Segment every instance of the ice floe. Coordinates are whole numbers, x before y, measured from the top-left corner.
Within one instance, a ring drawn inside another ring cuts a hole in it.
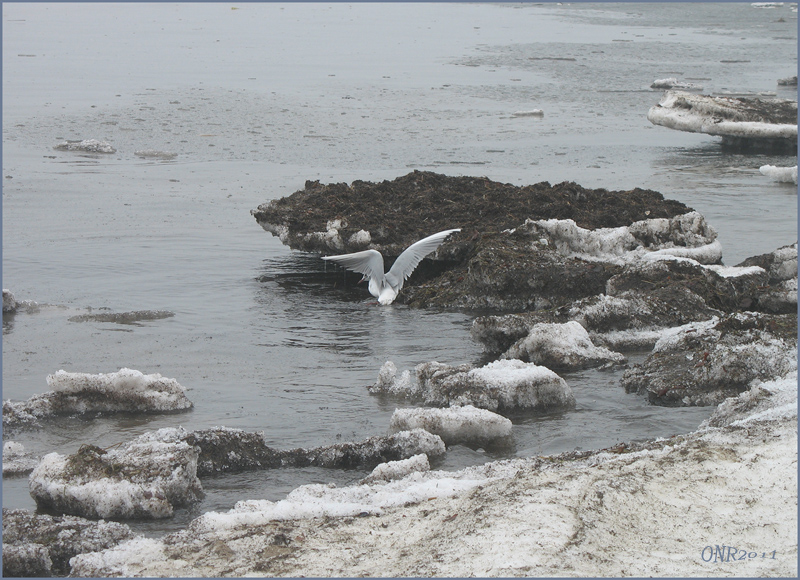
[[[410,408],[396,409],[391,418],[389,428],[390,433],[419,428],[439,436],[448,445],[463,444],[473,446],[485,446],[499,443],[507,443],[512,431],[512,424],[510,420],[490,411],[469,405],[444,408]]]
[[[383,365],[377,382],[369,389],[372,394],[385,394],[400,395],[414,399],[421,399],[425,404],[441,407],[470,405],[492,411],[512,412],[522,410],[528,410],[571,407],[576,403],[571,390],[565,381],[550,369],[518,360],[501,360],[476,368],[468,364],[452,366],[434,361],[417,365],[414,370],[414,378],[403,373],[397,378],[395,365],[389,361]]]
[[[517,359],[557,370],[565,369],[570,370],[596,366],[606,366],[623,364],[627,361],[623,355],[601,346],[594,345],[586,329],[575,320],[564,323],[543,323],[535,325],[526,336],[512,345],[500,358],[507,359]]]
[[[759,168],[760,173],[778,182],[792,183],[796,184],[798,183],[797,174],[797,165],[790,167],[779,167],[771,165],[764,165]]]
[[[3,401],[3,427],[37,426],[38,420],[54,415],[127,412],[134,413],[158,413],[184,411],[192,407],[192,402],[186,397],[186,389],[174,379],[166,378],[157,373],[146,375],[137,370],[124,368],[117,372],[105,374],[74,373],[60,370],[46,378],[51,391],[36,395],[23,402]]]
[[[78,554],[96,552],[107,549],[124,541],[134,538],[134,534],[127,525],[115,522],[93,521],[73,516],[53,516],[45,514],[35,514],[23,509],[11,509],[3,508],[3,577],[37,577],[68,576],[71,570],[70,559]]]
[[[87,139],[89,140],[73,141],[65,141],[55,146],[53,149],[67,151],[78,151],[94,153],[114,154],[117,150],[108,142],[95,139]]]
[[[733,139],[764,140],[785,140],[797,144],[797,101],[775,99],[769,100],[708,96],[679,91],[668,91],[657,105],[648,110],[647,118],[651,123],[682,131],[702,133]]]
[[[6,289],[2,289],[3,299],[3,307],[2,309],[3,313],[10,312],[15,312],[17,307],[17,303],[13,294],[10,290]]]
[[[406,459],[382,463],[375,467],[369,475],[360,481],[360,484],[369,484],[381,482],[386,482],[398,479],[402,479],[412,473],[430,471],[430,463],[427,455],[423,454],[419,454]]]
[[[2,472],[4,477],[24,475],[33,470],[39,462],[38,458],[26,452],[22,444],[14,441],[4,441],[3,445],[2,466]]]
[[[160,519],[172,516],[174,508],[188,505],[200,499],[203,494],[201,483],[197,476],[197,462],[199,450],[185,441],[186,432],[181,428],[165,428],[154,432],[148,432],[127,443],[108,449],[102,449],[92,445],[83,445],[78,452],[68,456],[52,453],[45,455],[31,474],[29,480],[30,493],[39,508],[94,519]]]
[[[512,114],[512,117],[544,117],[544,111],[540,109],[532,109],[530,110],[517,111]]]
[[[118,313],[108,312],[90,313],[73,316],[67,319],[72,322],[108,322],[120,324],[137,325],[140,321],[151,320],[155,320],[173,317],[176,313],[165,310],[143,310]]]
[[[166,151],[152,149],[134,150],[134,155],[144,158],[152,158],[165,160],[169,160],[173,159],[177,157],[177,153]]]
[[[797,86],[797,77],[795,74],[795,76],[784,78],[778,80],[777,83],[780,86]]]

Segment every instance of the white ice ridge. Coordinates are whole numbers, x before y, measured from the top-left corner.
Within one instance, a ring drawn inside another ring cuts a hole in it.
[[[469,405],[444,408],[412,408],[396,409],[391,418],[389,428],[390,433],[420,428],[439,436],[448,445],[464,443],[484,444],[496,439],[504,438],[511,435],[512,425],[510,420],[493,412]]]
[[[430,471],[430,464],[427,454],[421,453],[406,459],[382,463],[375,467],[369,476],[360,481],[361,484],[367,484],[381,482],[385,482],[403,478],[412,473]]]
[[[797,184],[798,182],[798,169],[797,165],[790,167],[779,167],[771,165],[764,165],[759,168],[760,173],[778,182],[792,183]]]
[[[564,255],[574,255],[586,258],[622,263],[649,257],[657,259],[670,256],[687,257],[702,263],[720,262],[722,251],[721,245],[716,241],[717,233],[698,212],[693,211],[673,218],[657,218],[638,221],[630,225],[611,228],[586,229],[579,226],[571,219],[528,220],[516,230],[539,239],[539,243],[547,243]]]
[[[105,141],[100,141],[96,139],[86,139],[88,140],[76,141],[65,141],[55,146],[54,149],[68,151],[81,151],[95,153],[104,153],[111,154],[116,152],[116,149],[109,143]]]
[[[797,124],[775,123],[741,120],[725,120],[741,118],[739,101],[731,98],[705,96],[679,91],[668,91],[662,98],[659,104],[649,110],[647,117],[651,123],[682,131],[702,133],[718,136],[746,138],[797,139]]]

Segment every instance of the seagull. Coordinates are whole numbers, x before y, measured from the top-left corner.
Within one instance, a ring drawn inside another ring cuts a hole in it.
[[[373,249],[348,254],[322,257],[323,260],[328,260],[336,263],[347,269],[363,274],[362,281],[369,280],[369,292],[376,297],[381,305],[388,305],[393,302],[401,290],[405,281],[412,273],[421,261],[425,257],[436,250],[451,233],[462,231],[458,228],[442,231],[415,242],[400,254],[388,272],[384,273],[384,261],[381,253]]]

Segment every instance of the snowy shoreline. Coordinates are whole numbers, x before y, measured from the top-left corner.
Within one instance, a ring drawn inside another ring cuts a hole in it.
[[[797,576],[796,514],[797,370],[782,378],[760,384],[722,403],[709,420],[693,433],[600,451],[500,461],[456,472],[412,473],[401,480],[348,487],[304,486],[280,502],[243,501],[228,513],[207,513],[182,530],[158,540],[137,538],[105,551],[79,555],[72,560],[74,576],[385,576],[691,576]]]

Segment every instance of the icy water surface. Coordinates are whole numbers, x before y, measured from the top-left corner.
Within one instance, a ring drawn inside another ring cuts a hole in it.
[[[3,317],[3,397],[20,401],[47,389],[46,376],[59,370],[104,374],[126,367],[174,378],[189,388],[195,408],[187,414],[59,420],[41,431],[14,436],[28,451],[72,453],[84,443],[110,445],[160,427],[181,425],[192,430],[220,425],[264,432],[275,447],[314,446],[384,434],[398,401],[375,398],[365,391],[387,359],[403,370],[430,359],[452,364],[480,361],[481,348],[468,337],[473,313],[371,307],[366,290],[348,287],[316,257],[290,251],[257,225],[248,210],[302,188],[306,179],[334,182],[392,179],[416,169],[459,175],[480,175],[517,184],[574,181],[586,187],[653,188],[700,211],[719,232],[727,265],[796,241],[796,188],[761,176],[760,165],[795,165],[796,157],[726,152],[715,138],[652,127],[645,115],[663,93],[648,88],[654,79],[672,77],[704,86],[705,92],[796,97],[796,88],[777,87],[776,81],[797,71],[796,13],[788,6],[765,11],[746,4],[491,5],[469,4],[246,4],[240,6],[216,4],[3,4],[3,285],[21,299],[44,304],[39,311]],[[575,411],[514,418],[515,454],[522,456],[610,446],[616,442],[692,431],[711,410],[655,408],[618,387],[620,372],[587,371],[565,375],[578,400]],[[203,511],[229,509],[238,499],[279,499],[297,485],[313,482],[352,483],[364,473],[296,469],[204,478],[205,501],[168,521],[140,525],[153,536],[180,526]],[[170,310],[175,317],[129,324],[67,321],[90,310],[97,311]],[[25,478],[4,480],[3,506],[34,508]],[[61,141],[92,138],[110,141],[117,153],[95,154],[54,150]],[[488,454],[456,446],[439,467],[453,469],[485,461]],[[542,108],[543,118],[512,114]]]

